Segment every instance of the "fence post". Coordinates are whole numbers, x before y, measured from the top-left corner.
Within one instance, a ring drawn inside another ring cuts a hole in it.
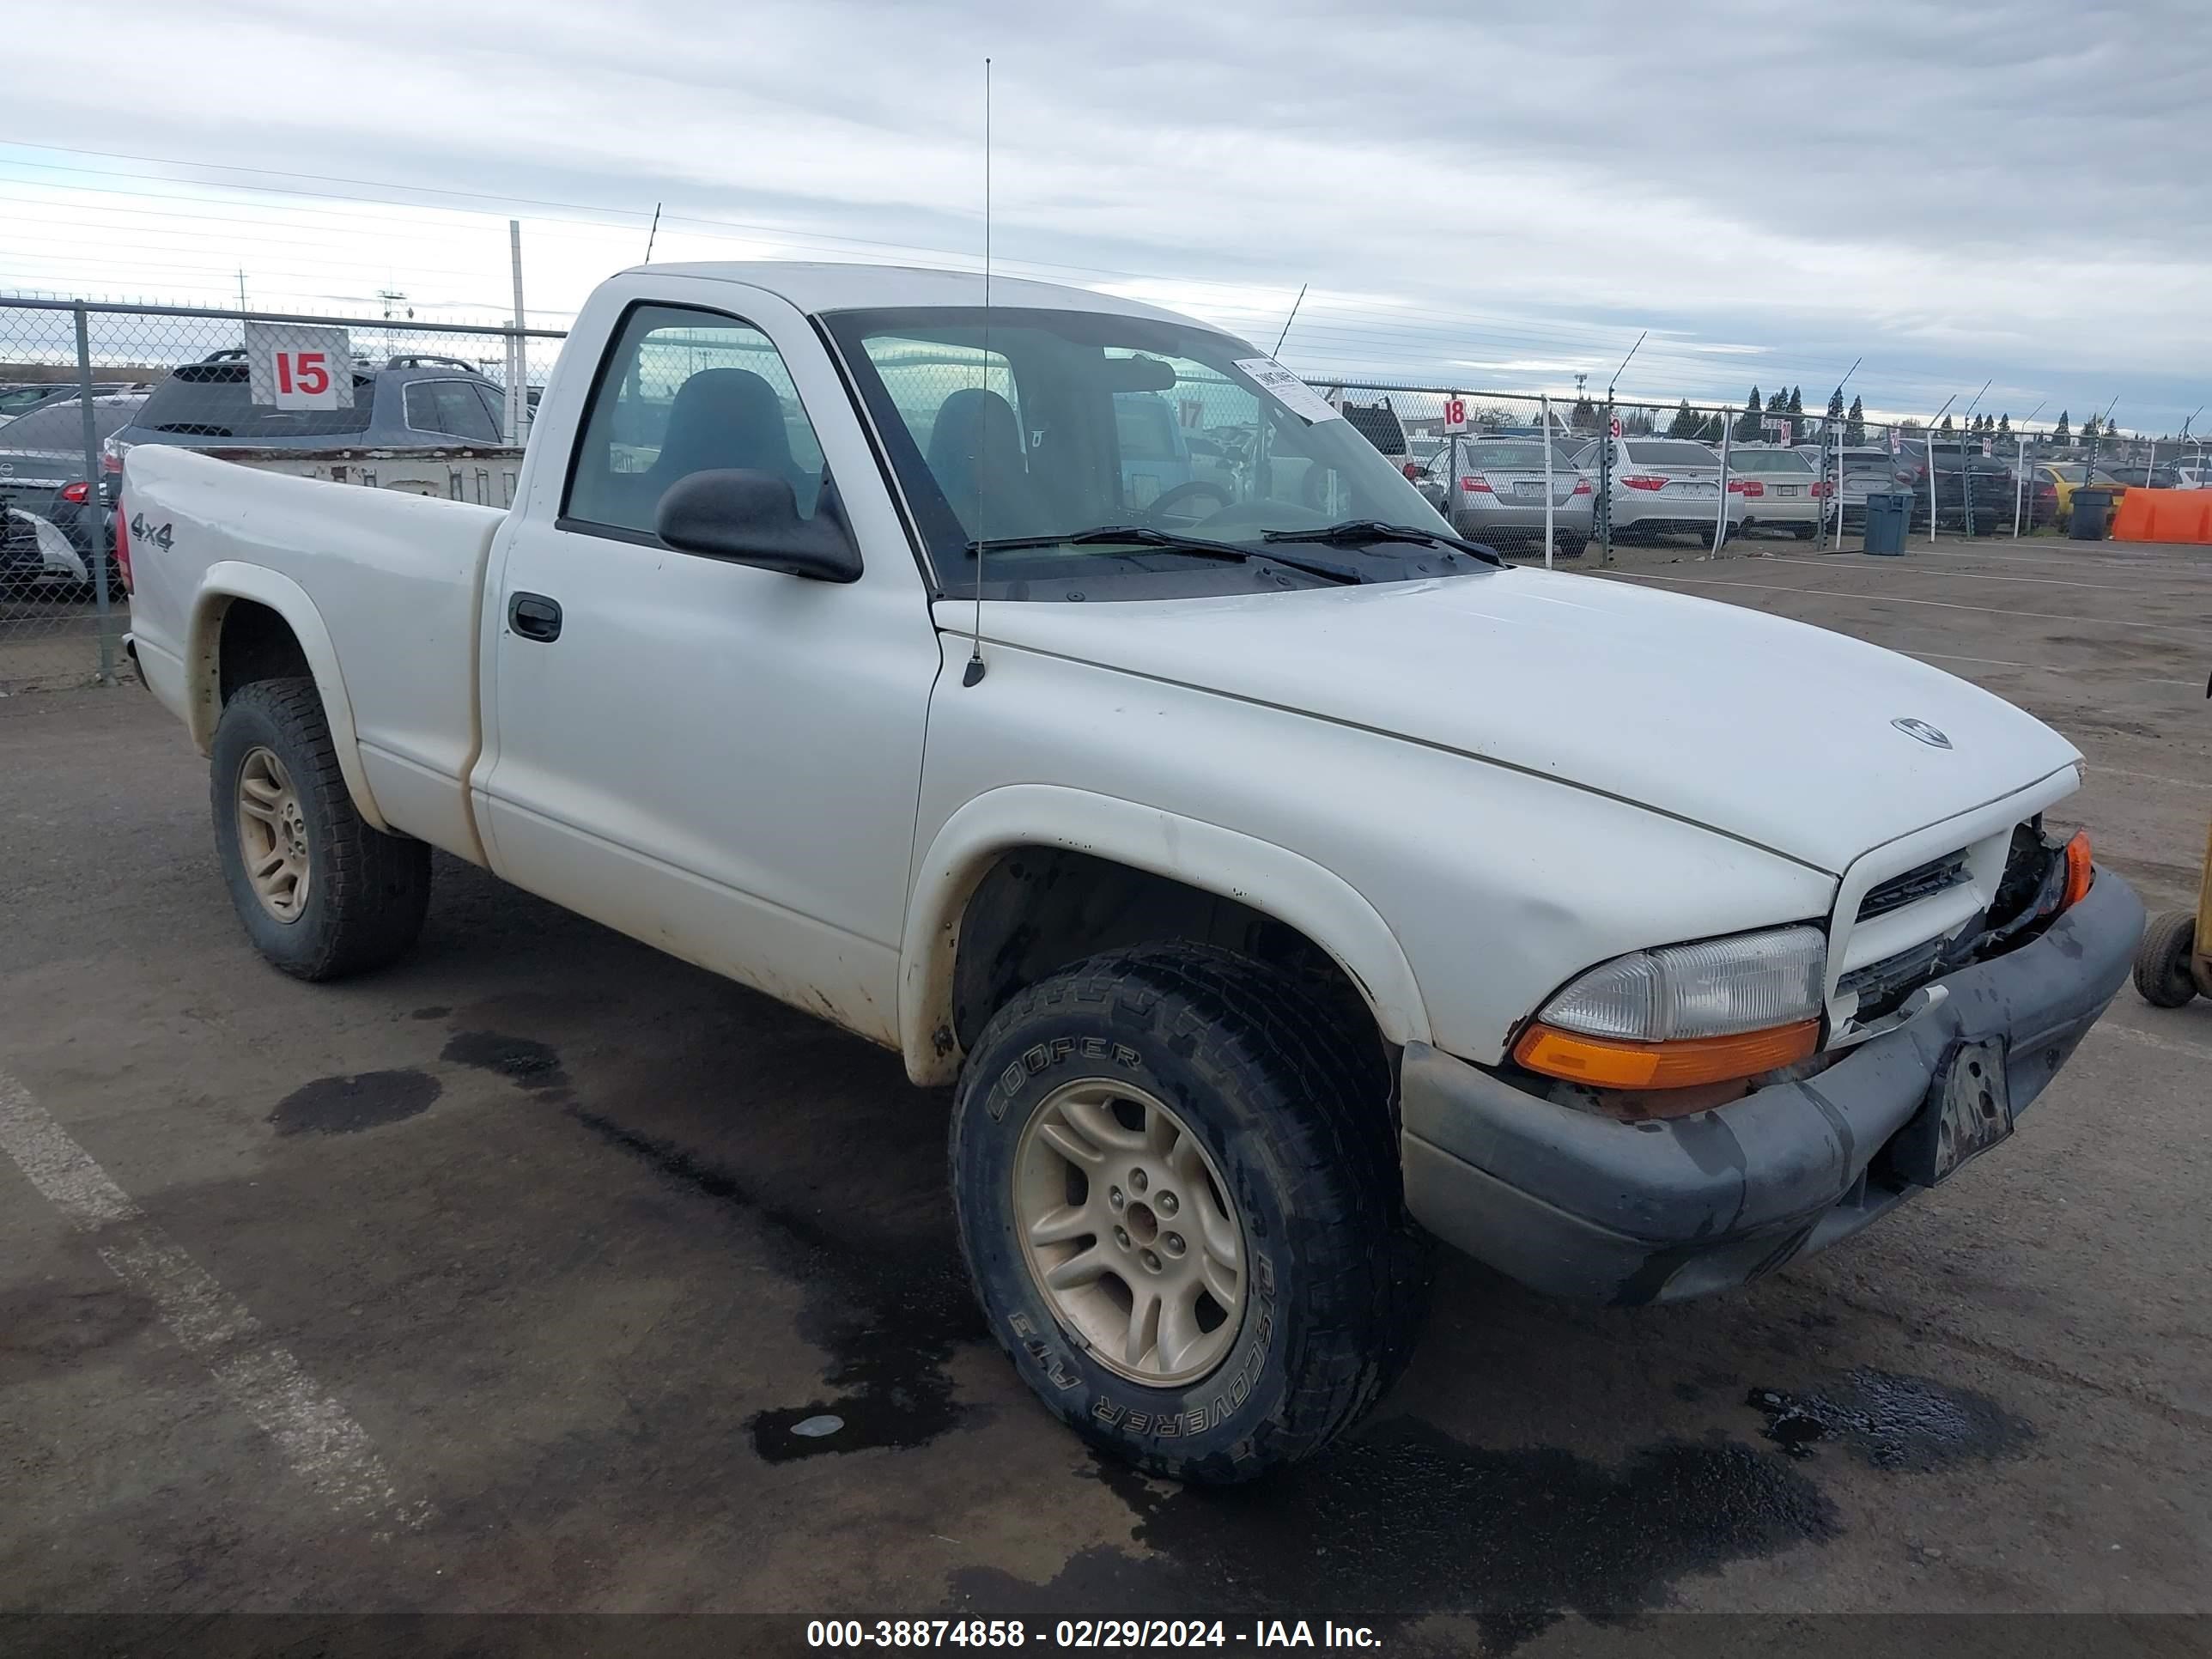
[[[101,532],[106,514],[94,410],[87,309],[82,300],[73,305],[81,413],[81,429],[88,493],[78,522],[87,527],[90,546],[85,551],[85,565],[94,587],[99,655],[99,683],[104,686],[114,684],[113,643],[110,632],[107,552]]]
[[[2021,533],[2023,511],[2026,490],[2025,462],[2025,433],[2018,434],[2015,471],[2015,520],[2013,533],[2013,539],[2018,540]]]
[[[1712,545],[1708,557],[1717,560],[1725,542],[1728,519],[1727,499],[1729,489],[1732,434],[1732,424],[1724,424],[1723,442],[1720,457],[1719,502]]]
[[[1827,505],[1832,510],[1832,522],[1830,530],[1829,543],[1831,553],[1840,554],[1844,529],[1844,450],[1847,428],[1846,420],[1839,419],[1831,423],[1833,437],[1832,447],[1835,465]]]
[[[1543,394],[1540,401],[1541,440],[1544,447],[1546,516],[1545,520],[1545,567],[1548,571],[1554,567],[1554,514],[1553,443],[1548,394]]]
[[[1614,544],[1611,508],[1611,478],[1613,441],[1612,425],[1614,410],[1613,395],[1609,388],[1600,433],[1600,468],[1598,507],[1602,524],[1601,566],[1611,567]]]
[[[1931,545],[1937,540],[1937,503],[1939,496],[1939,480],[1936,466],[1933,446],[1933,426],[1926,429],[1924,435],[1925,455],[1929,487],[1930,504],[1929,534]]]

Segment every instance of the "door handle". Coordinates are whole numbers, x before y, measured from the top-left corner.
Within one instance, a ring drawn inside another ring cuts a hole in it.
[[[548,643],[557,639],[562,629],[562,611],[557,601],[541,594],[519,591],[512,594],[507,613],[510,629],[520,638]]]

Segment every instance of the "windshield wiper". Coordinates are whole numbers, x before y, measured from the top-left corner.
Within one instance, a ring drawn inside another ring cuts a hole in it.
[[[986,538],[967,542],[966,551],[972,556],[978,552],[1054,546],[1124,544],[1211,553],[1240,562],[1249,557],[1248,550],[1226,544],[1173,534],[1151,526],[1103,526],[1074,532]]]
[[[1248,562],[1255,556],[1335,582],[1355,585],[1363,580],[1357,572],[1330,565],[1298,559],[1268,550],[1255,550],[1200,538],[1176,534],[1147,526],[1101,526],[1070,533],[986,538],[969,541],[965,550],[970,556],[984,552],[1042,547],[1127,544],[1160,551],[1182,552],[1237,562]]]
[[[1400,543],[1431,545],[1470,555],[1504,568],[1508,562],[1492,549],[1451,534],[1395,525],[1375,520],[1352,520],[1310,530],[1270,529],[1261,532],[1262,539],[1269,543],[1298,542],[1332,545],[1359,546],[1377,543]]]

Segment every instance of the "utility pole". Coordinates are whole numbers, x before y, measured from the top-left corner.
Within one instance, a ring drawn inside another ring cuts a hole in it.
[[[247,313],[248,308],[246,289],[246,276],[241,267],[237,272],[240,308],[242,317]]]
[[[509,442],[519,447],[526,443],[529,422],[526,342],[522,332],[526,324],[520,220],[509,220],[513,290],[513,331],[509,337],[507,386],[507,422]]]

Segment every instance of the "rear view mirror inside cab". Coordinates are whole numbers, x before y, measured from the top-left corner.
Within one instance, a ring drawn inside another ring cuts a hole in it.
[[[1164,392],[1176,386],[1176,374],[1171,364],[1140,354],[1124,358],[1109,357],[1101,378],[1112,392]]]

